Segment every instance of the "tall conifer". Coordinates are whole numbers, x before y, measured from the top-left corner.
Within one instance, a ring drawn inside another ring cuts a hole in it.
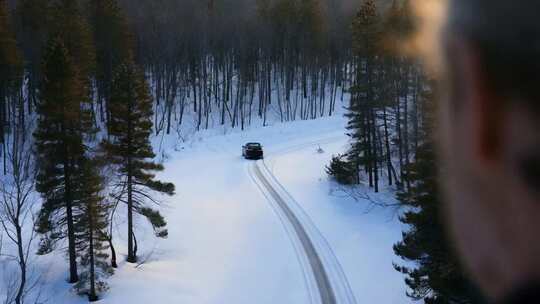
[[[103,142],[103,147],[111,163],[118,167],[118,172],[115,197],[127,205],[128,231],[128,262],[136,262],[136,244],[133,223],[134,212],[145,216],[150,222],[155,230],[157,236],[165,237],[167,233],[163,217],[155,210],[148,206],[148,202],[157,203],[149,191],[154,191],[170,195],[174,194],[174,184],[166,183],[155,180],[155,176],[152,172],[163,170],[163,166],[150,161],[155,157],[149,140],[152,130],[152,99],[144,76],[133,63],[126,63],[119,66],[113,78],[110,103],[111,117],[109,124],[109,131],[110,139]]]
[[[37,150],[38,175],[36,189],[42,195],[44,202],[40,211],[37,225],[37,229],[43,236],[41,244],[40,253],[48,253],[54,248],[54,244],[59,240],[67,238],[70,269],[70,276],[69,281],[73,283],[78,281],[76,257],[76,244],[74,222],[74,213],[78,207],[76,194],[81,161],[84,157],[86,148],[83,142],[83,135],[91,129],[90,114],[80,105],[88,100],[88,96],[79,76],[79,72],[61,38],[54,38],[49,43],[46,52],[43,69],[44,77],[41,90],[41,96],[38,111],[39,116],[37,128],[34,134]]]
[[[394,266],[397,270],[406,276],[405,281],[410,289],[407,295],[416,300],[423,300],[429,304],[472,303],[482,303],[479,293],[468,281],[459,264],[458,259],[444,230],[444,224],[440,215],[442,205],[440,193],[434,143],[431,137],[432,133],[434,106],[435,100],[430,90],[425,90],[422,95],[425,100],[425,120],[422,137],[426,140],[417,148],[415,161],[411,163],[408,169],[411,186],[409,190],[400,190],[397,195],[399,202],[408,209],[400,218],[403,223],[409,225],[410,229],[403,233],[403,239],[394,246],[395,253],[410,262],[414,262],[415,266]]]
[[[378,157],[376,143],[378,132],[376,109],[379,105],[380,98],[379,81],[379,69],[380,21],[374,0],[366,0],[362,5],[352,24],[355,79],[351,89],[351,99],[346,116],[348,120],[347,128],[351,143],[350,149],[347,153],[347,158],[351,169],[352,179],[356,184],[360,183],[360,174],[362,167],[369,176],[369,184],[375,186],[375,191],[378,191]]]

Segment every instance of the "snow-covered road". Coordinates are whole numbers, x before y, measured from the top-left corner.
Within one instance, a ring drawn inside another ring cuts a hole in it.
[[[280,219],[292,243],[295,248],[306,278],[307,288],[310,293],[311,303],[332,304],[340,303],[347,304],[356,304],[355,299],[349,283],[342,269],[331,248],[324,237],[312,222],[308,215],[303,211],[301,207],[281,184],[267,167],[263,159],[248,165],[253,179],[267,199]],[[291,153],[296,150],[309,148],[313,146],[331,142],[341,141],[344,136],[335,136],[328,138],[322,138],[317,141],[298,144],[278,152],[280,154]]]
[[[309,269],[304,269],[304,273],[308,272],[311,274],[307,277],[313,277],[316,287],[317,295],[312,295],[311,299],[318,299],[317,303],[326,304],[336,304],[336,297],[325,268],[317,251],[306,231],[296,215],[292,211],[283,197],[279,194],[275,188],[263,174],[260,168],[259,164],[255,163],[249,167],[252,169],[254,181],[261,185],[261,191],[268,194],[269,201],[276,203],[275,209],[276,213],[280,214],[283,220],[284,225],[290,224],[295,234],[290,237],[300,242],[302,249],[301,254],[309,261]]]

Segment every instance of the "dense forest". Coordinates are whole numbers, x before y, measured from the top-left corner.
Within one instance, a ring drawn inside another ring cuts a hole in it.
[[[365,186],[375,192],[379,192],[381,185],[395,187],[398,204],[403,212],[399,219],[410,228],[403,233],[401,241],[394,245],[394,253],[415,266],[395,264],[395,269],[405,275],[405,281],[409,288],[408,296],[415,300],[422,300],[426,303],[483,303],[478,291],[467,279],[445,230],[442,217],[441,196],[438,184],[438,168],[436,160],[434,132],[437,103],[437,83],[424,71],[422,59],[402,50],[402,45],[414,35],[416,25],[413,13],[407,1],[399,5],[395,2],[386,12],[381,13],[373,0],[363,2],[352,22],[351,33],[351,80],[349,90],[351,97],[346,116],[348,120],[347,133],[350,138],[350,146],[343,154],[334,156],[326,170],[338,183],[361,188]],[[387,203],[374,201],[373,204],[386,206]]]
[[[88,72],[92,77],[95,119],[102,123],[108,122],[109,117],[107,101],[110,81],[116,65],[130,53],[146,75],[154,97],[154,118],[155,132],[172,132],[183,123],[192,123],[196,129],[207,128],[220,124],[243,128],[257,118],[265,125],[268,115],[278,115],[281,121],[315,118],[335,112],[336,99],[342,99],[350,81],[350,21],[354,12],[353,5],[338,1],[201,1],[187,0],[183,1],[140,1],[135,4],[129,1],[80,1],[79,6],[86,24],[92,49],[88,50],[94,58],[81,59],[91,61]],[[31,102],[36,103],[38,89],[40,85],[43,46],[48,40],[55,22],[50,1],[17,1],[12,4],[14,14],[13,27],[18,37],[21,54],[25,56],[26,75],[25,94]]]
[[[166,221],[159,211],[160,195],[174,195],[175,185],[155,179],[155,173],[165,168],[152,160],[155,156],[150,140],[156,134],[177,134],[181,139],[184,128],[199,130],[222,126],[243,129],[253,124],[267,125],[269,121],[304,120],[333,115],[346,103],[347,131],[351,139],[350,150],[334,158],[327,171],[340,182],[352,187],[365,182],[377,193],[383,184],[398,190],[398,198],[407,211],[401,219],[412,227],[395,247],[397,254],[419,266],[412,269],[395,265],[396,269],[404,273],[414,299],[425,299],[426,303],[473,303],[475,294],[464,280],[454,256],[438,240],[444,237],[438,216],[438,209],[430,135],[435,86],[423,71],[421,61],[398,52],[399,46],[415,28],[408,1],[252,0],[145,0],[139,1],[117,0],[0,0],[0,152],[3,177],[1,222],[8,237],[19,249],[16,258],[21,271],[7,302],[21,304],[32,282],[26,278],[29,244],[39,235],[38,255],[66,249],[70,272],[69,280],[77,291],[94,301],[107,289],[106,279],[117,265],[111,222],[122,211],[127,218],[128,263],[137,263],[137,241],[133,218],[138,215],[148,220],[158,237],[167,237]]]

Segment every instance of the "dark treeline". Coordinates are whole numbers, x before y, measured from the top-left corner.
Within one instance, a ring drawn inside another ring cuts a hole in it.
[[[218,124],[242,128],[251,123],[256,115],[264,125],[269,114],[282,120],[309,119],[332,114],[335,110],[336,98],[343,98],[343,91],[348,81],[347,67],[350,57],[349,12],[344,10],[340,1],[309,0],[269,0],[247,1],[221,0],[186,0],[182,1],[123,1],[137,37],[137,59],[149,74],[156,99],[156,132],[171,132],[171,124],[181,124],[189,111],[194,112],[196,129]]]
[[[314,118],[334,113],[337,99],[342,99],[350,81],[351,42],[350,23],[356,4],[352,1],[318,0],[268,0],[246,1],[225,0],[141,1],[98,1],[78,0],[93,35],[98,66],[91,67],[95,82],[96,120],[106,123],[109,117],[107,84],[111,79],[115,61],[126,56],[126,45],[131,44],[134,50],[133,55],[148,77],[154,98],[154,116],[155,132],[170,132],[188,119],[197,129],[208,128],[219,124],[243,128],[254,120],[266,124],[269,115],[282,121]],[[41,64],[44,46],[50,33],[52,1],[38,0],[12,1],[14,29],[26,62],[25,69],[26,78],[25,89],[30,104],[35,104],[41,76]]]

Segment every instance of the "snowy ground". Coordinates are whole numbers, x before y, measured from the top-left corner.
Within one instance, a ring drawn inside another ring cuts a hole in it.
[[[391,245],[401,238],[402,226],[398,220],[394,209],[374,208],[366,201],[357,201],[346,197],[338,190],[339,186],[328,180],[323,166],[330,161],[332,154],[340,153],[345,150],[347,142],[346,136],[341,136],[325,143],[300,146],[295,150],[277,154],[266,161],[273,173],[301,206],[328,241],[344,270],[358,303],[411,303],[412,301],[404,296],[406,290],[402,275],[396,272],[392,265],[393,261],[401,263],[393,254]],[[390,194],[384,194],[377,196],[371,195],[380,201],[389,202],[392,198]],[[320,146],[325,153],[317,153]]]
[[[392,269],[392,261],[399,262],[392,252],[392,244],[399,240],[402,228],[393,210],[375,209],[366,214],[367,203],[345,198],[333,190],[336,186],[325,177],[324,168],[333,153],[342,152],[347,139],[343,134],[344,118],[337,116],[313,121],[301,121],[221,135],[202,134],[185,143],[172,145],[170,151],[161,155],[166,161],[166,170],[158,177],[176,184],[178,193],[164,204],[163,209],[169,225],[169,239],[156,241],[145,221],[139,224],[139,250],[143,264],[137,267],[123,263],[110,280],[110,289],[100,303],[191,303],[195,304],[250,303],[310,303],[305,281],[296,253],[280,220],[248,174],[248,162],[240,157],[242,144],[249,141],[261,141],[267,154],[266,163],[312,220],[333,249],[347,277],[358,303],[408,303],[402,276]],[[50,269],[46,276],[44,289],[50,303],[86,303],[85,299],[70,293],[65,281],[67,264],[62,254],[38,259],[42,269]],[[127,250],[119,244],[126,243],[125,239],[117,238],[122,261]],[[124,234],[124,223],[120,221],[116,232],[120,238]],[[318,141],[325,153],[316,153]]]

